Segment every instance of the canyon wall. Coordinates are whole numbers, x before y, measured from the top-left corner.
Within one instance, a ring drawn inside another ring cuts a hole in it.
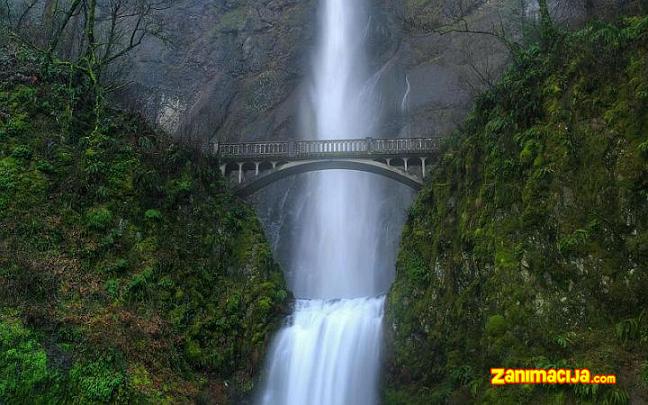
[[[127,63],[129,85],[119,96],[126,105],[139,111],[164,130],[179,137],[226,141],[309,137],[298,119],[302,98],[307,96],[304,79],[310,68],[308,62],[313,43],[318,2],[314,0],[184,0],[166,12],[165,39],[149,38],[131,54]],[[447,0],[374,0],[371,5],[373,14],[366,27],[374,76],[372,85],[379,87],[382,96],[375,100],[382,126],[376,137],[447,135],[463,121],[476,96],[494,83],[509,60],[509,52],[500,39],[491,35],[457,31],[503,32],[512,41],[518,40],[537,13],[537,6],[513,0],[492,1],[470,0],[460,3]],[[635,10],[638,1],[551,2],[551,8],[555,19],[569,25],[578,25],[589,16],[614,17],[617,13]]]

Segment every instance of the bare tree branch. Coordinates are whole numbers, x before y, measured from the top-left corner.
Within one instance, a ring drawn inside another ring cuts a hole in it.
[[[32,0],[32,2],[28,4],[28,5],[19,18],[16,25],[16,28],[18,31],[21,27],[24,20],[32,9],[37,4],[39,0]]]
[[[60,40],[60,39],[70,20],[75,14],[77,12],[82,0],[73,0],[73,1],[65,15],[56,32],[52,38],[47,52],[51,55],[56,49]]]
[[[7,20],[8,26],[12,26],[11,7],[9,1],[10,0],[5,0],[5,5],[7,13]]]

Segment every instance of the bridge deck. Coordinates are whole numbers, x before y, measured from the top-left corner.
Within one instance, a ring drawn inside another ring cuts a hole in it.
[[[376,159],[382,157],[389,158],[427,156],[435,153],[439,147],[439,138],[415,138],[381,139],[366,138],[362,139],[326,140],[303,141],[305,140],[291,141],[251,142],[239,143],[213,143],[209,146],[213,152],[218,154],[222,162],[238,161],[280,160],[287,161],[337,158],[365,158]]]

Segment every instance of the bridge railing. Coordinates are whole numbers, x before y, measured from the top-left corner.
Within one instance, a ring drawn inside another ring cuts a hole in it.
[[[294,141],[294,156],[301,157],[322,154],[367,154],[369,151],[368,142],[364,139],[355,139],[351,140],[329,140],[307,141]]]
[[[238,157],[242,158],[259,156],[263,157],[268,156],[288,156],[290,152],[290,142],[256,142],[254,143],[243,143],[219,144],[217,152],[221,157]]]
[[[387,155],[401,156],[432,153],[439,149],[439,138],[415,138],[381,139],[365,138],[363,139],[329,140],[289,141],[256,142],[212,144],[212,150],[225,160],[247,159],[284,159],[288,160],[334,156],[354,156]]]
[[[439,140],[436,138],[400,138],[396,139],[373,139],[371,152],[377,154],[401,154],[416,153],[435,152],[439,146]]]

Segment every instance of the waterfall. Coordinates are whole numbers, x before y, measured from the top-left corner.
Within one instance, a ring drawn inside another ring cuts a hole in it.
[[[385,180],[371,174],[345,171],[327,171],[306,175],[304,207],[301,211],[289,279],[292,290],[298,299],[293,314],[274,340],[267,363],[266,380],[258,402],[265,405],[350,404],[377,404],[384,296],[393,278],[395,245],[388,242],[385,208]],[[361,0],[321,0],[317,49],[314,57],[309,100],[313,114],[311,131],[320,139],[361,138],[371,136],[377,120],[366,97],[377,97],[369,74],[364,50],[365,30],[370,20]]]
[[[323,300],[299,300],[296,304],[295,312],[289,326],[280,331],[275,341],[269,367],[270,378],[262,400],[262,404],[377,404],[377,384],[379,364],[384,297],[374,298],[348,299],[327,301]]]
[[[403,112],[407,112],[407,103],[409,94],[411,90],[409,79],[407,75],[405,75],[406,85],[406,90],[402,99],[401,104],[401,111]]]

